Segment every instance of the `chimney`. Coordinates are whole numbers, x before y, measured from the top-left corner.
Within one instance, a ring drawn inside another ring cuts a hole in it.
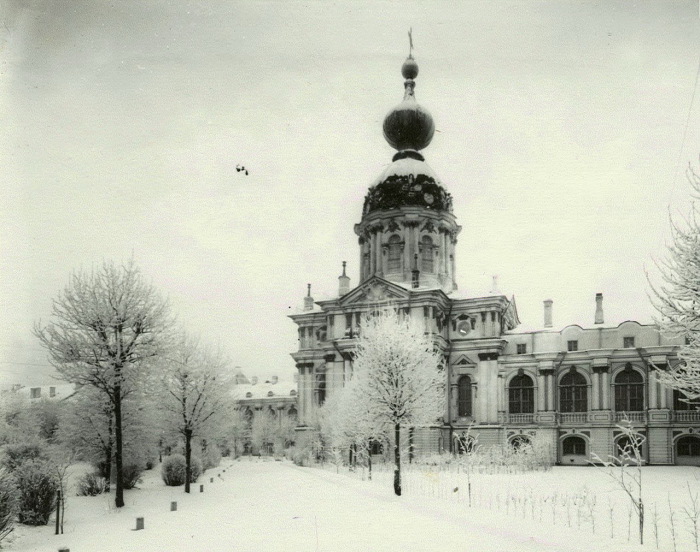
[[[313,310],[314,306],[314,302],[313,298],[310,293],[311,287],[311,283],[307,284],[307,295],[304,299],[304,305],[303,310],[305,311],[309,311]]]
[[[493,275],[492,278],[492,288],[490,292],[490,294],[496,295],[501,294],[500,290],[498,288],[498,275]]]
[[[339,297],[341,297],[349,292],[350,288],[350,278],[346,274],[346,261],[343,261],[342,264],[343,270],[342,274],[339,278]]]
[[[604,324],[603,303],[603,293],[596,293],[596,298],[595,296],[596,304],[595,317],[594,324]]]
[[[271,382],[273,385],[278,383],[278,376],[275,375],[271,377]]]
[[[552,309],[553,302],[551,299],[543,300],[544,306],[544,328],[550,328],[553,326]]]

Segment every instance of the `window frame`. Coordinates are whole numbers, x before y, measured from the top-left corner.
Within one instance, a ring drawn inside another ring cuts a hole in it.
[[[457,413],[458,417],[471,417],[473,412],[472,403],[472,383],[470,375],[463,375],[459,377],[457,384]]]
[[[585,377],[579,371],[568,371],[559,381],[559,412],[564,413],[583,413],[588,411],[588,383]],[[575,380],[570,383],[566,380],[569,378]]]
[[[628,364],[625,368],[617,373],[614,380],[614,407],[616,412],[641,412],[645,410],[645,384],[644,377],[638,371],[634,369]],[[636,381],[630,381],[632,377],[640,379]],[[623,378],[629,381],[618,381]]]
[[[534,383],[532,378],[528,374],[515,375],[510,381],[508,388],[508,410],[509,414],[534,414],[535,407],[534,394]],[[524,384],[527,379],[529,381],[529,385]]]

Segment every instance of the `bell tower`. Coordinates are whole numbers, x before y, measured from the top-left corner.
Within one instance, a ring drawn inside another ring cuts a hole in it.
[[[383,123],[384,138],[397,151],[389,165],[370,187],[365,197],[361,222],[354,227],[360,244],[360,282],[376,276],[413,288],[439,288],[448,293],[457,289],[455,274],[455,247],[461,227],[457,225],[452,208],[452,199],[421,153],[431,142],[435,129],[434,121],[428,110],[417,103],[415,96],[415,80],[418,74],[418,65],[410,53],[401,70],[404,80],[404,100],[388,112]]]

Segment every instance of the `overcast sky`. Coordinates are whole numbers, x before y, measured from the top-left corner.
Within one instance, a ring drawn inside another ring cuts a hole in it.
[[[48,374],[46,359],[30,330],[34,321],[49,318],[52,298],[64,287],[72,270],[133,256],[148,278],[168,297],[182,325],[209,341],[221,343],[247,374],[288,376],[295,370],[289,353],[297,347],[296,326],[285,316],[300,305],[309,281],[315,299],[335,295],[342,261],[347,260],[353,287],[357,282],[359,252],[353,225],[359,222],[364,194],[394,153],[381,136],[384,114],[403,98],[402,64],[408,52],[407,30],[412,27],[419,70],[416,99],[434,115],[437,132],[424,157],[454,197],[454,212],[463,228],[457,248],[457,277],[461,294],[486,294],[496,273],[502,293],[514,295],[523,325],[541,324],[543,299],[553,298],[555,323],[593,323],[595,292],[604,292],[606,321],[652,320],[645,269],[654,271],[653,259],[662,257],[669,234],[668,212],[687,212],[689,194],[683,171],[700,153],[700,97],[691,105],[699,65],[700,25],[697,0],[666,2],[435,2],[295,2],[148,0],[0,0],[0,380],[36,383]]]

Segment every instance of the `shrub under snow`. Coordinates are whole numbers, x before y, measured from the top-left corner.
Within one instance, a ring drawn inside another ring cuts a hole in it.
[[[77,496],[96,496],[105,492],[107,485],[105,478],[98,473],[85,473],[77,482]]]
[[[0,461],[2,466],[12,472],[25,462],[31,460],[46,459],[46,452],[44,447],[37,443],[22,443],[18,444],[11,444],[7,445],[2,449],[2,453]]]
[[[47,525],[56,503],[56,497],[59,486],[53,467],[48,462],[34,459],[22,463],[13,473],[19,492],[18,516],[19,522],[28,525]]]
[[[139,465],[134,463],[130,463],[122,466],[122,470],[123,488],[128,490],[129,489],[133,489],[141,480],[141,476],[144,469]]]
[[[0,467],[0,541],[12,532],[16,513],[16,500],[17,490],[13,477],[5,470]]]
[[[185,484],[186,465],[185,456],[178,454],[174,454],[163,459],[162,470],[162,478],[166,485],[171,486],[177,486]],[[191,466],[190,483],[194,483],[202,473],[202,464],[200,459],[193,456],[191,460]]]

